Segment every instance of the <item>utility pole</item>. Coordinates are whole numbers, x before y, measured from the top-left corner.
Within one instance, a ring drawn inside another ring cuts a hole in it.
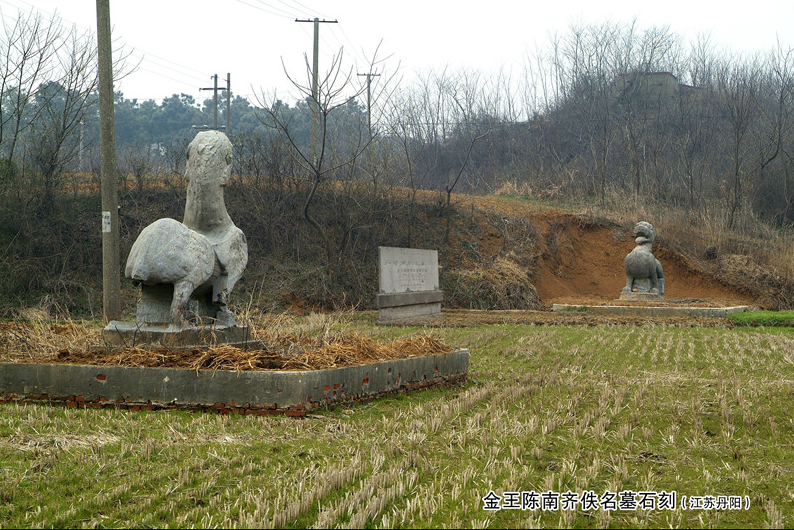
[[[311,138],[311,153],[312,161],[315,165],[317,161],[317,131],[319,119],[319,99],[318,88],[319,64],[318,60],[319,42],[319,23],[338,23],[338,20],[320,20],[316,17],[313,19],[296,19],[295,22],[311,22],[314,26],[313,51],[312,88],[312,115]]]
[[[219,75],[215,74],[211,77],[214,79],[214,86],[207,88],[199,88],[200,91],[207,90],[214,90],[214,106],[213,125],[213,129],[218,130],[218,76]]]
[[[106,323],[121,317],[119,230],[117,168],[115,137],[114,99],[111,30],[109,0],[96,0],[97,18],[99,97],[101,157],[102,259],[103,268],[103,319]]]
[[[372,137],[371,114],[371,78],[380,76],[382,74],[375,74],[371,73],[361,74],[359,72],[358,76],[367,76],[367,108],[368,120],[369,140],[370,144],[372,141]]]
[[[226,128],[225,133],[226,131],[227,136],[230,135],[230,108],[231,100],[230,77],[230,73],[227,72],[227,87],[226,116]]]

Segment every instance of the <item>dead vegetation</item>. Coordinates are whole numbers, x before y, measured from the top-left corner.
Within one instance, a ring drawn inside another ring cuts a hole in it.
[[[386,342],[379,342],[358,333],[332,329],[337,318],[333,316],[315,315],[299,320],[280,315],[267,320],[271,323],[268,327],[260,327],[265,320],[251,326],[253,339],[248,349],[218,344],[189,350],[173,350],[165,348],[149,349],[134,347],[111,350],[96,347],[101,343],[100,331],[77,323],[55,324],[12,322],[0,325],[0,361],[69,364],[110,365],[132,367],[166,367],[196,370],[316,370],[372,363],[382,361],[451,352],[453,350],[431,334],[422,333]]]

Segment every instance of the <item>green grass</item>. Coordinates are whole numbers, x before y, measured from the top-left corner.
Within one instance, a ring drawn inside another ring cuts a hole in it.
[[[16,527],[315,526],[394,527],[782,527],[794,524],[794,421],[789,411],[794,391],[794,330],[783,328],[683,328],[663,326],[543,326],[497,325],[436,331],[449,344],[470,348],[470,380],[465,386],[417,392],[324,411],[307,418],[223,416],[182,412],[139,412],[0,405],[0,527]],[[751,502],[749,510],[733,511],[484,511],[481,498],[489,491],[570,491],[677,491],[679,495],[747,495]],[[417,328],[373,328],[371,315],[347,315],[344,328],[385,339],[415,332]]]
[[[736,313],[728,317],[737,324],[748,326],[794,326],[794,311],[751,311],[749,312]]]

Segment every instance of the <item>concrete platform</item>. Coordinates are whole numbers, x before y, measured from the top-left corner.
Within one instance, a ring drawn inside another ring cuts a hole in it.
[[[656,293],[644,292],[621,292],[619,299],[625,301],[665,301],[664,295]]]
[[[0,363],[0,402],[59,404],[79,408],[172,409],[201,409],[227,413],[231,411],[248,414],[283,413],[302,415],[316,408],[339,403],[368,400],[378,396],[409,390],[444,385],[463,380],[467,377],[469,353],[465,348],[448,353],[389,361],[334,369],[307,371],[224,371],[53,364]]]
[[[119,321],[112,321],[104,328],[102,336],[104,344],[98,346],[94,349],[101,349],[105,347],[116,348],[134,347],[149,348],[190,349],[222,344],[240,347],[245,347],[250,341],[249,327],[245,326],[205,326],[175,330],[165,325],[142,325],[135,323]]]
[[[749,310],[750,306],[713,307],[676,306],[672,305],[660,306],[638,305],[606,305],[600,306],[588,305],[555,304],[551,307],[553,312],[561,312],[619,316],[676,317],[681,316],[715,318],[726,317],[732,314]]]

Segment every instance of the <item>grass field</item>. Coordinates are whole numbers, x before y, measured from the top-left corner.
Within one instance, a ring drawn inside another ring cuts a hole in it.
[[[781,527],[794,525],[794,328],[705,328],[664,326],[531,326],[503,324],[434,331],[448,344],[471,349],[470,379],[464,386],[406,394],[322,412],[303,419],[162,412],[155,413],[0,405],[0,527],[160,527],[164,526],[389,527]],[[485,494],[528,491],[545,492],[677,492],[678,510],[483,510]],[[418,328],[374,328],[370,314],[340,316],[335,324],[383,339],[414,333]],[[683,495],[708,502],[707,496],[739,496],[742,510],[679,509]]]

